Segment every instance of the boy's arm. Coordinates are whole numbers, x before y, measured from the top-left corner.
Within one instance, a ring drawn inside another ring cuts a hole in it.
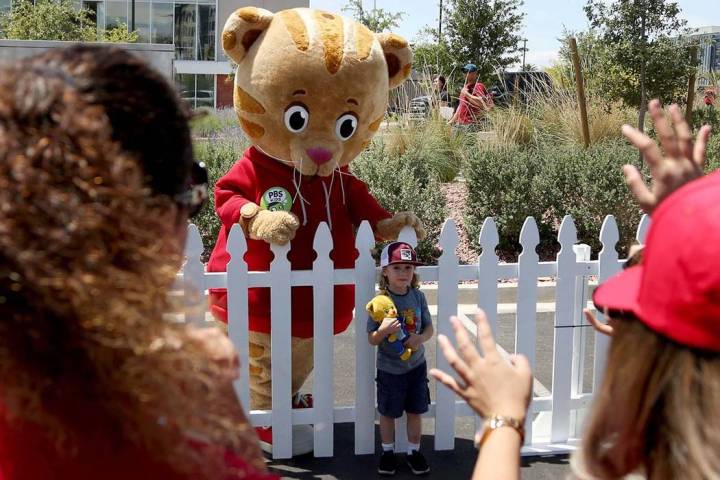
[[[391,334],[397,332],[401,327],[400,322],[395,318],[385,318],[381,323],[375,322],[372,318],[368,317],[367,325],[368,337],[368,341],[371,345],[376,346],[380,344],[383,340]]]
[[[375,346],[379,345],[382,341],[388,335],[382,335],[378,330],[371,332],[368,333],[368,340],[371,345]]]

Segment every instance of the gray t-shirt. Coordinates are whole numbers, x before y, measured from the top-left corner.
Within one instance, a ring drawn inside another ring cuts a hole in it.
[[[414,318],[417,331],[413,332],[419,334],[423,332],[427,326],[432,324],[432,320],[424,294],[418,288],[409,288],[405,295],[398,295],[388,291],[388,295],[393,301],[396,307],[399,321],[404,325],[408,318]],[[401,359],[399,355],[392,347],[387,337],[378,345],[377,354],[377,369],[393,374],[403,374],[413,369],[425,361],[424,354],[424,346],[422,345],[414,352],[407,361]],[[368,316],[367,329],[368,333],[375,331],[379,328],[380,324]],[[403,334],[399,331],[396,335],[400,338]]]

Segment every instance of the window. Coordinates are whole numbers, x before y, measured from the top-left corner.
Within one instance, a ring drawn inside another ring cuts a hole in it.
[[[0,0],[0,14],[5,13],[9,11],[11,7],[11,0]]]
[[[96,25],[98,32],[103,30],[105,27],[105,7],[103,2],[91,1],[82,1],[82,8],[89,11],[89,16]]]
[[[213,108],[214,106],[215,87],[214,75],[210,74],[200,74],[196,76],[196,107],[208,107]]]
[[[181,97],[186,100],[191,108],[206,107],[214,108],[215,104],[215,77],[211,74],[176,74],[175,81]]]
[[[176,74],[176,84],[180,94],[180,96],[190,104],[190,106],[194,108],[195,98],[195,75],[191,74]]]
[[[196,4],[181,4],[175,4],[175,43],[176,59],[185,60],[196,60],[196,55],[195,49],[196,45]]]
[[[150,42],[150,4],[146,2],[141,2],[135,1],[135,8],[134,29],[138,34],[138,43],[146,43]],[[132,24],[132,1],[129,9],[131,9],[130,16],[130,24]]]
[[[128,18],[127,14],[128,6],[127,2],[108,1],[105,2],[106,8],[106,29],[109,30],[121,26],[121,24],[128,25]]]
[[[151,39],[152,43],[163,44],[173,44],[173,4],[169,3],[152,3],[152,26]]]
[[[215,13],[216,7],[213,5],[198,5],[198,14],[199,18],[198,25],[199,34],[198,36],[199,42],[197,60],[215,61]]]

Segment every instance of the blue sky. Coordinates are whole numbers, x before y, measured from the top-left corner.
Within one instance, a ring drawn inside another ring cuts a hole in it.
[[[525,14],[522,36],[528,39],[527,46],[528,50],[526,61],[538,66],[547,66],[551,65],[558,51],[559,43],[557,39],[561,34],[564,27],[571,30],[581,30],[587,28],[587,20],[583,12],[584,0],[525,0],[521,9]],[[439,0],[362,0],[365,8],[373,8],[373,3],[377,3],[377,8],[382,8],[393,12],[402,11],[407,12],[396,32],[411,40],[415,39],[418,31],[426,25],[437,26]],[[720,6],[710,8],[711,4],[716,4],[717,0],[679,0],[678,3],[682,11],[681,15],[688,21],[688,27],[696,27],[714,25],[720,26]],[[346,3],[346,0],[310,0],[310,7],[339,12]]]

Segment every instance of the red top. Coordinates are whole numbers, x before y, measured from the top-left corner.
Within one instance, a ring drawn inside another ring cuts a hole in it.
[[[477,122],[479,120],[479,116],[483,109],[470,103],[464,95],[461,95],[459,104],[457,121],[461,124],[468,124]],[[483,83],[477,81],[473,86],[469,83],[463,87],[463,93],[472,90],[472,95],[481,97],[490,105],[492,105],[492,97],[487,90]]]
[[[75,453],[60,454],[53,442],[38,425],[27,422],[10,421],[0,405],[0,480],[47,480],[51,479],[70,480],[94,479],[113,480],[185,480],[201,478],[196,475],[181,475],[169,466],[152,457],[148,452],[118,440],[118,436],[100,426],[105,424],[84,408],[81,417],[84,421]],[[277,476],[260,472],[236,455],[226,452],[225,463],[231,472],[225,479],[280,480]]]
[[[265,155],[254,147],[249,147],[239,161],[216,183],[215,192],[216,209],[222,225],[206,270],[213,272],[224,272],[230,257],[226,250],[226,243],[231,227],[239,221],[241,207],[249,201],[260,205],[262,196],[267,190],[279,187],[286,190],[292,199],[291,212],[297,216],[300,222],[288,256],[293,270],[311,270],[314,258],[313,241],[317,227],[322,222],[327,222],[330,228],[334,247],[331,254],[336,269],[353,268],[357,254],[355,247],[355,229],[366,219],[374,230],[378,221],[391,216],[371,195],[363,182],[348,172],[347,167],[341,168],[341,174],[335,173],[333,177],[301,177],[291,167]],[[292,336],[309,339],[313,334],[313,306],[312,287],[292,287]],[[250,288],[249,293],[249,328],[253,331],[270,334],[270,288]],[[336,285],[334,289],[334,333],[343,332],[351,322],[354,305],[354,287],[350,285]],[[268,271],[272,255],[269,244],[265,241],[247,240],[248,252],[245,257],[250,271]],[[211,294],[211,309],[216,316],[227,321],[227,297],[225,289],[212,289]],[[301,206],[301,196],[305,201],[305,212]],[[298,187],[293,182],[294,172]]]

